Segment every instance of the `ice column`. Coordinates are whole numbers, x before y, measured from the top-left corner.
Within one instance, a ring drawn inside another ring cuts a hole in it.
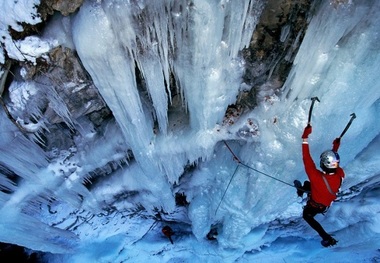
[[[238,51],[244,46],[248,46],[257,18],[252,13],[254,8],[260,10],[260,2],[242,1],[235,2],[223,1],[193,1],[192,5],[183,10],[180,16],[186,15],[187,20],[181,22],[180,28],[186,28],[186,31],[175,35],[175,46],[179,49],[173,62],[173,69],[177,78],[179,85],[183,90],[190,114],[191,127],[197,130],[210,129],[221,120],[228,105],[235,102],[239,87],[242,70],[242,63],[238,58]]]
[[[228,105],[235,102],[240,85],[240,78],[243,71],[243,63],[238,56],[239,50],[248,45],[262,7],[261,1],[233,1],[198,0],[190,2],[185,0],[145,1],[132,1],[107,0],[102,2],[87,1],[81,8],[73,24],[73,38],[75,46],[84,65],[91,75],[102,96],[112,111],[125,137],[141,167],[147,175],[153,176],[156,183],[153,188],[157,190],[166,184],[160,178],[169,178],[171,182],[180,176],[181,169],[162,166],[157,160],[167,157],[160,156],[161,149],[155,148],[158,143],[153,132],[155,121],[158,125],[161,139],[166,141],[168,132],[168,107],[171,103],[172,89],[180,93],[190,117],[190,127],[186,128],[189,133],[211,129],[222,120]],[[173,161],[183,167],[187,162],[185,153],[179,152]],[[201,149],[198,145],[191,149]],[[175,82],[175,87],[169,86]]]

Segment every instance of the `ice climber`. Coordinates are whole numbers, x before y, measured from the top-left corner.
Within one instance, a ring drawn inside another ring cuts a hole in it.
[[[173,244],[172,235],[174,235],[174,231],[168,226],[164,226],[162,229],[162,233],[170,240],[171,244]]]
[[[340,158],[337,152],[340,145],[340,138],[336,138],[333,142],[333,146],[332,150],[328,150],[323,152],[320,157],[320,167],[322,171],[318,170],[310,154],[308,142],[308,137],[312,132],[312,128],[309,123],[305,128],[302,137],[302,151],[304,167],[309,180],[304,182],[303,187],[300,181],[296,180],[293,182],[296,187],[298,196],[302,197],[305,192],[308,193],[308,200],[303,210],[303,218],[322,238],[321,244],[325,247],[333,246],[338,242],[330,235],[324,229],[314,218],[318,214],[326,212],[330,205],[336,198],[345,175],[343,169],[339,166]]]

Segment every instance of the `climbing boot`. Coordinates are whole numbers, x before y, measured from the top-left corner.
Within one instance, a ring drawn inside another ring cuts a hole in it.
[[[332,237],[330,237],[330,238],[322,240],[321,242],[322,246],[327,247],[333,246],[337,244],[338,241],[336,240]]]
[[[298,180],[294,180],[294,185],[297,189],[297,195],[302,198],[303,196],[304,191],[303,190],[301,182]]]

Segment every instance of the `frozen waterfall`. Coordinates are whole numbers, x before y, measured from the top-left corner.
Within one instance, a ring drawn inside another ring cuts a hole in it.
[[[75,20],[73,27],[74,42],[79,55],[107,104],[111,109],[121,129],[137,160],[147,176],[154,176],[154,180],[160,185],[157,189],[160,195],[169,190],[166,180],[172,183],[177,182],[183,171],[185,165],[210,156],[211,145],[219,139],[215,137],[211,138],[212,131],[222,120],[227,106],[235,102],[239,90],[244,64],[238,56],[238,51],[248,45],[259,16],[262,3],[258,1],[240,1],[239,3],[211,1],[144,1],[134,4],[124,1],[112,1],[94,2],[88,1],[81,9]],[[183,120],[184,125],[172,125],[179,118]],[[165,198],[166,208],[172,198],[169,196]],[[140,78],[144,84],[137,83]],[[162,192],[162,187],[168,188]],[[137,66],[139,72],[134,71]]]
[[[105,121],[97,130],[90,121],[82,119],[68,123],[81,131],[72,135],[74,146],[47,153],[17,130],[4,114],[0,112],[0,150],[0,212],[8,216],[0,218],[0,239],[4,242],[15,243],[29,248],[63,255],[52,255],[51,259],[73,262],[90,261],[116,262],[134,259],[143,261],[155,254],[160,263],[167,252],[170,259],[177,253],[192,262],[220,262],[223,258],[235,262],[248,261],[272,245],[288,249],[288,239],[295,243],[293,252],[286,253],[281,262],[298,255],[302,260],[311,258],[297,247],[314,246],[315,233],[300,223],[302,204],[297,202],[295,189],[270,178],[266,174],[286,182],[306,179],[302,165],[300,136],[306,123],[311,97],[317,96],[320,100],[315,106],[312,118],[313,132],[310,138],[311,152],[316,161],[322,151],[331,147],[332,140],[340,134],[353,111],[358,117],[344,137],[340,148],[341,164],[347,174],[342,189],[347,199],[332,206],[327,217],[321,219],[322,224],[328,223],[328,231],[340,236],[344,256],[358,243],[363,247],[373,241],[371,252],[378,250],[380,209],[372,195],[355,200],[351,187],[361,190],[373,183],[378,189],[380,132],[380,82],[376,79],[380,68],[380,45],[378,29],[380,25],[380,1],[347,1],[343,4],[331,4],[338,1],[322,1],[316,6],[287,80],[279,90],[264,86],[257,87],[258,106],[238,117],[232,125],[223,125],[223,118],[229,105],[236,103],[238,93],[246,86],[242,79],[246,64],[239,52],[249,45],[266,1],[252,0],[231,1],[225,0],[164,0],[160,1],[86,0],[80,10],[65,21],[71,32],[65,36],[74,48],[115,119]],[[164,222],[173,222],[180,234],[178,246],[167,247],[157,226]],[[85,184],[93,171],[103,169],[108,164],[100,179],[87,188]],[[256,172],[236,163],[224,140],[243,163],[263,173]],[[204,239],[211,229],[217,229],[218,236],[215,244]],[[177,193],[184,193],[187,204],[179,208],[175,199]],[[240,130],[254,133],[250,138],[241,136]],[[14,173],[22,178],[16,183],[11,180]],[[369,233],[357,239],[356,233]],[[158,211],[163,218],[159,220],[155,217]],[[62,104],[62,116],[67,112]]]

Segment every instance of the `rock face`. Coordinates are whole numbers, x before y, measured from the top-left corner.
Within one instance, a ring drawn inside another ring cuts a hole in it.
[[[247,64],[244,79],[251,89],[241,92],[238,104],[251,109],[257,104],[257,94],[265,85],[271,87],[269,92],[267,91],[267,95],[273,93],[282,86],[291,68],[294,59],[307,27],[308,19],[312,5],[310,0],[300,0],[296,1],[286,0],[269,0],[262,14],[251,41],[251,46],[241,52]]]
[[[52,1],[52,5],[51,5],[53,9],[61,12],[62,14],[62,15],[66,16],[74,12],[82,5],[83,1],[84,0],[74,0],[70,1],[64,0],[54,0],[56,1]]]
[[[14,106],[6,94],[3,96],[6,102],[8,101],[8,108],[12,109],[11,114],[13,119],[18,119],[18,125],[21,125],[21,130],[25,133],[37,132],[42,134],[42,143],[49,151],[53,146],[63,150],[73,144],[71,141],[72,134],[76,132],[74,128],[79,119],[84,118],[93,123],[94,127],[99,126],[105,119],[112,118],[112,114],[99,94],[91,79],[82,66],[77,56],[72,50],[62,47],[57,47],[48,53],[48,58],[39,60],[36,65],[28,64],[23,65],[22,72],[22,78],[26,81],[33,80],[37,85],[36,89],[26,103],[30,104],[27,108],[31,109],[38,107],[35,111],[26,112]],[[29,126],[36,123],[40,125],[38,130],[30,130]]]
[[[49,85],[53,86],[55,90],[60,96],[64,102],[72,118],[76,119],[82,116],[90,114],[95,111],[100,111],[106,108],[106,106],[89,77],[86,73],[75,54],[70,49],[59,47],[50,52],[49,56],[50,58],[50,62],[53,66],[46,72],[50,81]],[[52,124],[60,121],[52,119]],[[96,122],[101,122],[101,120],[97,120]]]
[[[46,17],[49,15],[53,15],[51,14],[55,11],[59,11],[63,16],[67,16],[74,12],[78,10],[79,7],[83,4],[84,0],[71,0],[73,1],[67,0],[42,0],[40,6],[39,10],[40,12],[42,17]]]
[[[45,25],[47,20],[56,12],[60,12],[64,16],[68,16],[73,13],[77,11],[82,4],[83,4],[84,0],[41,0],[40,5],[36,8],[38,9],[38,13],[42,21],[43,22],[33,25],[22,23],[21,22],[23,30],[21,31],[17,31],[11,28],[9,30],[11,35],[14,40],[23,39],[28,36],[35,34],[39,34],[43,29]]]
[[[90,78],[82,66],[77,56],[70,49],[59,47],[52,50],[49,54],[49,68],[45,71],[39,71],[34,78],[40,79],[46,86],[49,91],[44,93],[45,96],[51,97],[56,95],[62,102],[65,106],[71,123],[75,123],[78,120],[84,118],[93,123],[94,128],[98,126],[106,119],[113,117],[111,112],[104,102]],[[74,144],[71,141],[73,132],[77,132],[72,129],[75,125],[66,130],[61,128],[66,126],[67,120],[62,115],[60,106],[50,102],[46,105],[44,113],[44,118],[48,119],[48,133],[45,132],[45,144],[48,151],[53,147],[60,149]]]

